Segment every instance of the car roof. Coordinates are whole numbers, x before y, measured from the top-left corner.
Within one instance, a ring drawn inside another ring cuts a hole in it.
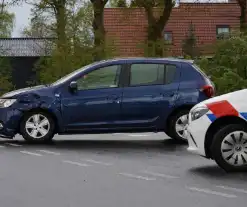
[[[142,61],[147,62],[158,61],[163,62],[161,61],[172,62],[177,62],[182,63],[180,62],[192,64],[194,63],[194,60],[190,60],[177,58],[172,58],[174,57],[168,58],[159,58],[143,57],[127,57],[125,58],[116,58],[104,60],[103,60],[98,63],[108,63],[112,62],[123,63],[128,62],[126,63],[130,62],[128,63],[135,62],[140,62]]]

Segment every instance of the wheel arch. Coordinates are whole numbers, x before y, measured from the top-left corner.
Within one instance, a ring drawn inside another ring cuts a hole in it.
[[[166,125],[166,129],[168,129],[170,123],[169,120],[176,114],[180,111],[185,110],[189,110],[195,106],[192,104],[188,104],[186,105],[181,105],[177,107],[174,108],[169,115],[168,114],[166,121],[167,119]]]
[[[167,116],[165,124],[165,132],[169,137],[170,135],[168,134],[170,134],[169,130],[171,122],[172,117],[180,111],[185,110],[189,110],[195,106],[192,104],[187,104],[185,105],[181,105],[177,107],[174,107],[170,114]]]
[[[204,143],[205,153],[207,158],[212,158],[212,156],[210,150],[213,140],[213,138],[214,134],[218,131],[223,127],[230,124],[239,124],[245,126],[247,129],[247,122],[243,119],[237,116],[224,116],[215,120],[209,127],[206,133]]]
[[[33,108],[29,110],[25,111],[24,111],[19,123],[19,129],[18,129],[20,133],[20,125],[22,121],[27,113],[39,112],[43,112],[49,114],[54,121],[55,125],[55,133],[58,132],[59,128],[59,125],[58,118],[55,113],[54,113],[50,110],[46,108],[36,107],[38,108]]]

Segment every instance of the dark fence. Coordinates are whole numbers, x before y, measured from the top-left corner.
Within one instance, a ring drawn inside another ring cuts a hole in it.
[[[30,83],[36,79],[36,74],[33,68],[34,68],[35,63],[39,60],[39,57],[9,57],[8,56],[11,67],[12,71],[11,70],[12,76],[12,82],[16,89],[24,88],[25,87],[30,86]]]
[[[16,89],[17,89],[29,86],[31,81],[34,81],[36,77],[36,74],[34,70],[35,63],[41,58],[39,57],[49,56],[54,46],[54,38],[0,38],[0,57],[8,58],[11,66],[12,79],[12,83],[13,83]]]

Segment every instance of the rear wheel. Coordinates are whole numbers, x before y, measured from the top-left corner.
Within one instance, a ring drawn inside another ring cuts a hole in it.
[[[24,139],[30,142],[44,142],[49,141],[53,138],[55,129],[55,123],[53,119],[48,113],[42,112],[30,112],[25,115],[20,125],[20,131]]]
[[[247,129],[241,125],[237,124],[233,124],[225,126],[221,129],[215,134],[211,148],[212,157],[221,168],[228,172],[234,172],[247,170]]]
[[[180,141],[187,142],[187,139],[185,131],[187,126],[188,122],[189,109],[185,109],[178,112],[174,115],[171,117],[169,125],[169,131],[168,133],[170,137]]]

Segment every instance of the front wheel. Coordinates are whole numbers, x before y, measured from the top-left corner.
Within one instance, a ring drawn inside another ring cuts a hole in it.
[[[178,112],[174,115],[173,115],[169,121],[170,121],[169,126],[169,131],[168,133],[170,137],[180,141],[187,142],[186,131],[186,129],[188,122],[189,109],[185,109]]]
[[[241,125],[239,124],[232,124],[226,126],[221,129],[215,134],[211,148],[212,157],[221,168],[228,172],[232,172],[243,171],[247,169],[247,129]]]
[[[20,131],[23,137],[26,141],[33,142],[44,142],[49,141],[53,138],[55,129],[55,125],[54,121],[50,115],[44,112],[31,112],[26,114],[21,122],[20,127]]]

